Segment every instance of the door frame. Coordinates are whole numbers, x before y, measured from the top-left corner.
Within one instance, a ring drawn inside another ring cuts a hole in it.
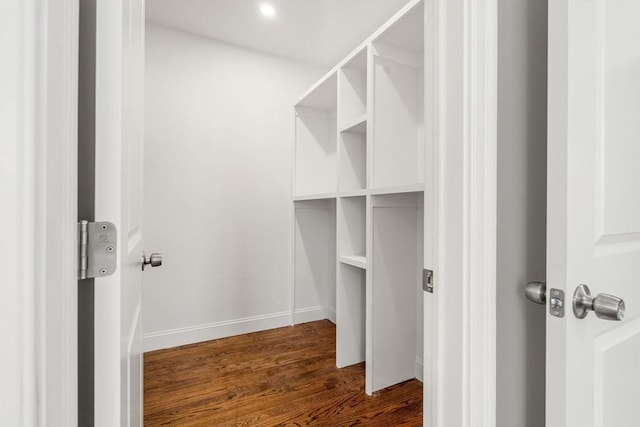
[[[425,33],[426,38],[433,37],[436,64],[431,80],[437,88],[434,92],[434,128],[426,135],[433,135],[435,180],[434,219],[436,244],[434,248],[435,283],[433,323],[433,348],[431,372],[435,373],[433,382],[425,387],[425,395],[431,390],[431,396],[425,396],[425,425],[442,427],[452,425],[464,427],[496,425],[496,273],[497,173],[497,94],[498,2],[437,0],[428,3],[433,19],[427,18],[428,28],[435,27],[432,34]],[[432,405],[431,414],[427,414],[428,404]]]
[[[15,319],[29,317],[33,320],[4,330],[14,351],[0,354],[1,367],[15,371],[6,375],[15,396],[27,396],[21,401],[0,399],[0,407],[9,421],[35,417],[53,425],[77,426],[77,417],[76,214],[78,1],[48,2],[12,2],[9,24],[1,29],[9,35],[9,53],[21,60],[1,62],[0,73],[18,72],[20,93],[12,91],[0,99],[15,101],[15,122],[0,123],[0,132],[16,162],[8,162],[0,186],[1,194],[21,195],[20,203],[3,210],[2,219],[30,218],[20,223],[2,246],[2,261],[17,279],[10,288],[12,311],[0,310],[0,318],[5,325],[16,325]],[[434,42],[437,46],[434,145],[437,197],[434,208],[438,234],[434,257],[436,306],[433,322],[437,351],[432,360],[432,372],[437,374],[430,387],[433,397],[430,425],[486,426],[495,424],[495,312],[495,238],[496,220],[497,2],[486,2],[437,0],[430,3],[437,21]],[[36,347],[37,360],[23,360],[23,350]]]
[[[0,165],[0,193],[6,203],[0,211],[0,219],[5,227],[1,246],[0,269],[3,273],[3,298],[0,302],[0,322],[5,351],[0,352],[0,366],[4,393],[0,393],[0,410],[9,425],[77,425],[77,132],[78,0],[60,2],[49,0],[36,2],[2,2],[0,17],[0,50],[5,61],[0,61],[0,78],[9,84],[0,85]]]

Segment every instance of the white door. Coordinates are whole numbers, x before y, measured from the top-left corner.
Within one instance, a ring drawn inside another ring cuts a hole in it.
[[[113,1],[109,0],[97,0],[96,18],[96,108],[95,213],[96,221],[112,221],[118,229],[118,266],[114,275],[95,280],[95,425],[99,427],[142,426],[142,368],[141,287],[142,283],[141,256],[143,248],[142,205],[143,201],[143,100],[144,78],[144,0]]]
[[[547,289],[558,289],[566,293],[564,318],[552,317],[547,306],[546,427],[632,427],[640,425],[640,2],[636,0],[562,1],[550,0],[549,5],[548,152],[548,210]],[[576,288],[582,284],[588,285],[593,296],[604,292],[622,298],[627,305],[623,321],[602,320],[590,311],[583,320],[574,316],[572,299]]]

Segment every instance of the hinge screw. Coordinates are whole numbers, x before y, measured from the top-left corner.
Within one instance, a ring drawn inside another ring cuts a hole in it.
[[[108,271],[104,268],[100,269],[99,271],[101,275],[105,275],[107,272]]]
[[[106,224],[101,224],[100,226],[101,230],[106,231],[108,227]]]
[[[114,247],[112,246],[108,246],[106,249],[106,251],[110,253],[114,251]]]

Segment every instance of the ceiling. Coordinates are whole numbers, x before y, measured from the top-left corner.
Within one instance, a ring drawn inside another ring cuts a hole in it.
[[[338,62],[410,0],[179,0],[146,0],[146,16],[148,21],[237,45],[329,68]],[[270,4],[275,10],[275,17],[267,18],[261,14],[259,8],[264,3]]]

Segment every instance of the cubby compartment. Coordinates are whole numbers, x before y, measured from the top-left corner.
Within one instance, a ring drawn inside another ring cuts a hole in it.
[[[295,106],[295,163],[294,196],[303,196],[331,194],[337,191],[337,77],[334,73],[327,76],[307,93]]]
[[[331,199],[294,202],[295,231],[294,236],[294,324],[324,319],[328,319],[336,323],[336,199]]]
[[[366,131],[367,125],[367,49],[365,48],[356,54],[339,69],[338,76],[338,127],[339,131],[338,142],[338,187],[340,191],[358,190],[366,188],[367,135]]]
[[[338,221],[339,261],[357,267],[366,268],[366,197],[361,196],[359,197],[341,197],[338,201]]]
[[[348,131],[339,132],[339,167],[338,186],[340,191],[361,190],[366,189],[367,184],[366,161],[367,146],[366,137],[366,123],[363,122],[361,126],[357,126]]]
[[[346,264],[340,263],[338,267],[337,296],[336,359],[336,366],[340,368],[365,361],[366,314],[366,270]]]
[[[356,54],[341,67],[338,72],[338,112],[339,118],[338,122],[339,130],[348,130],[366,120],[367,106],[367,52],[366,48]]]
[[[424,183],[424,60],[424,9],[421,2],[376,38],[372,43],[373,69],[372,91],[375,95],[370,103],[371,134],[372,164],[372,188],[401,187]]]
[[[370,303],[367,307],[367,344],[366,391],[370,394],[376,391],[412,378],[421,377],[422,341],[420,325],[422,321],[422,302],[421,275],[423,256],[423,192],[401,194],[372,196],[371,202],[372,230],[370,248],[370,287],[366,290],[371,292]]]

